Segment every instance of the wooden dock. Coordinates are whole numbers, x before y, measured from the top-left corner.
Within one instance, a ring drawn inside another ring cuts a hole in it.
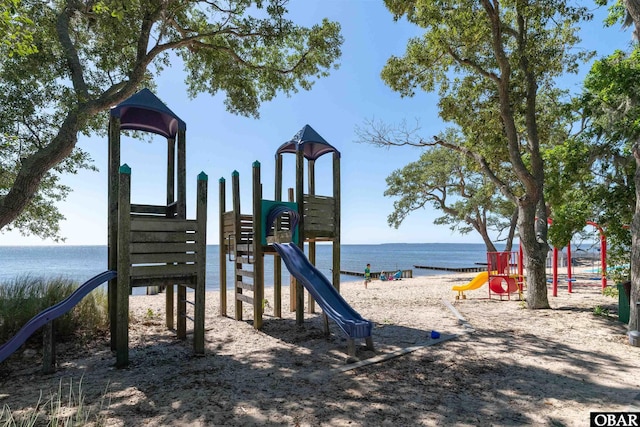
[[[383,271],[388,275],[389,274],[393,275],[398,269],[393,270],[392,268],[388,270],[383,270],[378,272],[371,272],[370,275],[372,279],[378,279]],[[339,274],[346,275],[364,277],[364,272],[347,271],[341,270]],[[413,278],[412,269],[407,270],[400,270],[402,273],[401,278]]]
[[[426,266],[414,265],[414,268],[420,269],[437,270],[443,271],[462,272],[479,272],[486,271],[488,267],[478,267],[480,266],[474,267],[450,267],[430,266]]]

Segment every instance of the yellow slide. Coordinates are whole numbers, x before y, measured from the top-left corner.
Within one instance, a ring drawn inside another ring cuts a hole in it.
[[[489,277],[488,272],[484,271],[486,272],[481,272],[473,279],[468,283],[464,285],[454,285],[451,290],[459,292],[455,299],[466,299],[466,295],[464,295],[464,291],[473,290],[477,289],[483,286],[487,282]]]

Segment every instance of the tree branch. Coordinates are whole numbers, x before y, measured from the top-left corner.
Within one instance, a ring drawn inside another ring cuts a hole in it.
[[[74,90],[80,102],[85,102],[89,97],[88,89],[84,77],[84,71],[78,56],[77,51],[69,35],[69,18],[77,9],[73,8],[69,3],[57,17],[56,26],[56,31],[69,68],[70,75]]]

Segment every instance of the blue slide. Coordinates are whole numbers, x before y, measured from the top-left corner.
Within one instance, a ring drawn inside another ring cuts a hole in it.
[[[364,319],[347,303],[330,282],[308,259],[302,250],[296,245],[292,243],[283,244],[273,243],[274,247],[285,263],[290,273],[301,282],[319,305],[327,316],[334,320],[349,338],[366,338],[372,335],[373,322]]]
[[[72,294],[62,301],[46,309],[32,318],[19,330],[17,334],[5,343],[0,346],[0,364],[14,352],[35,332],[41,327],[68,312],[93,290],[103,283],[117,277],[116,271],[105,271],[90,279],[75,290]]]

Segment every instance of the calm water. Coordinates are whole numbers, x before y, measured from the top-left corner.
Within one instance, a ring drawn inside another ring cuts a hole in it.
[[[367,262],[371,264],[371,271],[393,271],[399,269],[413,269],[413,276],[443,274],[448,272],[419,269],[415,269],[414,265],[450,267],[471,267],[478,263],[486,263],[486,250],[484,244],[391,244],[369,245],[341,245],[341,270],[362,272]],[[39,277],[63,277],[82,282],[107,269],[107,246],[0,246],[0,284],[21,275],[27,275]],[[207,290],[219,290],[219,246],[210,244],[207,248]],[[317,267],[330,278],[332,258],[332,245],[317,245]],[[270,287],[273,283],[273,256],[265,256],[265,284]],[[362,279],[355,276],[342,275],[340,281],[357,281]],[[283,264],[283,283],[288,283],[289,274]],[[228,277],[232,277],[232,263],[227,262]]]

